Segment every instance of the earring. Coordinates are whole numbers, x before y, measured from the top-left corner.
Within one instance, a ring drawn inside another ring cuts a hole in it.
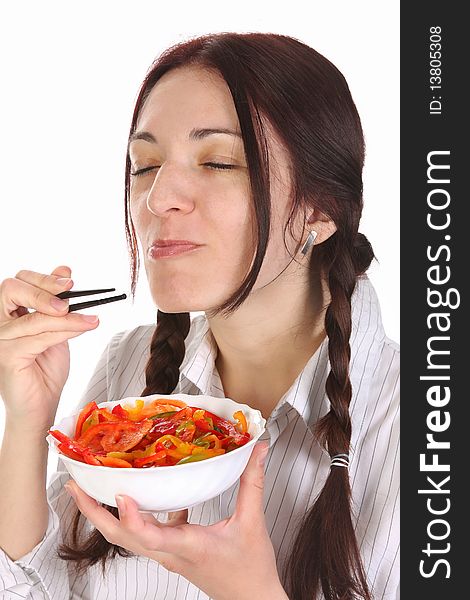
[[[300,251],[303,256],[305,256],[313,244],[318,234],[315,230],[310,230],[307,238],[303,246]]]

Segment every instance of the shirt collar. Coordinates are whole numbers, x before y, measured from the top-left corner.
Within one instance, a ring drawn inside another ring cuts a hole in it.
[[[352,330],[350,341],[351,349],[350,376],[353,389],[363,381],[366,370],[366,362],[372,363],[369,359],[385,336],[378,299],[374,287],[366,275],[359,277],[351,300]],[[281,414],[299,414],[310,428],[329,409],[325,389],[326,378],[329,370],[328,351],[328,340],[326,338],[309,360],[290,388],[279,401],[271,415],[270,420],[274,420]],[[186,358],[180,370],[180,381],[185,377],[199,389],[201,394],[214,395],[212,386],[214,375],[218,378],[215,362],[218,349],[205,315],[201,315],[193,320],[194,333],[187,345]]]

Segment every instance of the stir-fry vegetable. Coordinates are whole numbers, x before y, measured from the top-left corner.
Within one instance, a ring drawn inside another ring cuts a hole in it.
[[[58,430],[48,430],[59,442],[58,449],[69,458],[92,465],[122,468],[142,468],[170,466],[203,460],[229,452],[247,443],[251,439],[246,418],[242,411],[236,411],[233,416],[235,423],[217,416],[207,410],[189,406],[181,400],[164,398],[154,400],[146,405],[144,399],[140,398],[135,401],[135,406],[117,404],[111,411],[106,408],[99,408],[94,401],[86,405],[78,415],[73,440]]]

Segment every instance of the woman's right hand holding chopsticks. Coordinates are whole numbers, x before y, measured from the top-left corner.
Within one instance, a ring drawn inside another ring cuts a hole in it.
[[[0,394],[5,405],[7,419],[21,424],[25,431],[46,430],[53,424],[62,390],[69,375],[70,359],[68,340],[97,327],[100,321],[89,315],[68,312],[69,301],[55,298],[60,292],[69,291],[73,286],[70,267],[60,265],[49,275],[22,269],[15,277],[3,280],[0,284]]]

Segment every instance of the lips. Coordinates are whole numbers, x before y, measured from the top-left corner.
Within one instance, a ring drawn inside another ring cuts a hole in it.
[[[158,240],[154,240],[151,246],[161,247],[172,246],[189,245],[194,246],[200,245],[195,242],[187,240],[165,239],[157,239]]]
[[[167,258],[192,252],[203,246],[188,240],[164,240],[160,239],[155,241],[148,249],[148,256],[153,259]]]

